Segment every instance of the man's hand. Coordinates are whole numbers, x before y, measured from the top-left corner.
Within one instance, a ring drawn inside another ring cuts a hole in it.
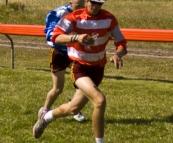
[[[95,40],[89,35],[87,34],[80,34],[77,40],[78,42],[86,45],[93,45]]]
[[[113,64],[114,62],[115,67],[118,69],[122,67],[123,67],[123,62],[121,58],[117,55],[113,55],[115,56],[110,57],[110,60]]]

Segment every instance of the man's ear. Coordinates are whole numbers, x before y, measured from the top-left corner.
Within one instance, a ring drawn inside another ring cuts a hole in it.
[[[72,4],[72,0],[70,0],[69,3],[70,4]]]

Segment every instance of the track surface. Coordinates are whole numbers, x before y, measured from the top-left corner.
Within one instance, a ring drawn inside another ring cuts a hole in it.
[[[161,49],[157,50],[151,49],[143,50],[145,49],[134,49],[128,48],[128,54],[126,55],[131,56],[147,57],[160,58],[164,58],[173,59],[173,51],[169,51]],[[35,49],[49,49],[49,45],[48,47],[46,43],[35,43],[19,41],[15,41],[14,43],[14,47],[32,48]],[[11,46],[9,41],[7,40],[1,40],[0,38],[0,47],[8,47],[10,48]],[[115,53],[115,48],[113,47],[107,47],[107,54],[111,54]]]

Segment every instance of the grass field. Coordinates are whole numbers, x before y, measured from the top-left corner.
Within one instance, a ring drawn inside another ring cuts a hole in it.
[[[104,79],[100,87],[101,90],[106,94],[107,100],[107,109],[105,117],[106,121],[105,140],[108,143],[156,143],[171,143],[173,139],[172,130],[173,132],[173,116],[172,112],[173,90],[172,86],[173,82],[172,69],[173,66],[172,59],[157,59],[125,56],[124,59],[124,67],[120,70],[116,70],[113,65],[108,62],[105,73]],[[48,66],[48,50],[35,50],[16,48],[15,69],[11,70],[9,67],[9,60],[7,60],[9,56],[7,49],[2,48],[0,54],[1,60],[5,66],[1,66],[0,71],[0,101],[1,105],[0,120],[0,142],[7,143],[59,143],[91,143],[95,141],[92,133],[91,116],[93,107],[90,103],[82,110],[86,118],[86,122],[80,123],[76,122],[70,117],[58,119],[49,126],[43,135],[39,140],[34,139],[32,135],[32,128],[37,118],[37,110],[43,105],[46,94],[52,85],[51,80],[51,75]],[[65,102],[67,102],[74,92],[74,89],[69,78],[69,71],[67,69],[65,90],[56,102],[53,107],[55,107]]]
[[[105,93],[107,99],[107,106],[105,118],[105,143],[173,143],[173,108],[172,104],[173,100],[173,64],[172,59],[133,57],[128,55],[123,58],[124,62],[124,67],[117,71],[112,64],[107,62],[104,78],[99,88]],[[49,125],[40,139],[36,140],[32,135],[32,128],[37,119],[37,111],[43,105],[47,92],[52,88],[51,74],[49,70],[49,50],[31,49],[27,49],[19,47],[15,47],[15,69],[10,69],[10,48],[1,46],[0,49],[0,90],[0,143],[94,143],[94,139],[91,122],[91,116],[93,107],[90,102],[82,111],[86,117],[86,121],[81,123],[76,122],[72,117],[67,117],[59,119]],[[147,0],[129,0],[125,1],[117,0],[108,0],[104,7],[114,13],[119,20],[121,27],[140,28],[173,29],[173,17],[172,13],[173,9],[171,0],[155,0],[151,1]],[[41,0],[29,0],[21,2],[26,6],[24,11],[20,10],[16,11],[10,7],[2,6],[0,10],[0,23],[25,24],[44,24],[44,18],[47,12],[58,5],[63,4],[68,1],[52,0],[44,0],[44,4]],[[132,48],[155,49],[164,49],[173,51],[173,47],[172,43],[129,42],[128,47]],[[69,68],[66,74],[66,82],[64,91],[52,107],[55,107],[69,100],[72,96],[75,90],[70,79]],[[23,41],[27,40],[37,42],[42,42],[43,38],[27,37],[17,37],[13,36],[14,40],[19,39]],[[13,3],[19,0],[9,0]],[[0,39],[5,37],[1,35]],[[40,11],[37,14],[36,10]],[[2,0],[0,2],[3,6]]]
[[[126,1],[118,0],[108,0],[102,7],[106,9],[113,13],[117,18],[121,27],[125,28],[144,28],[165,29],[173,29],[173,17],[172,13],[173,9],[172,4],[173,6],[173,1],[171,0],[124,0]],[[68,2],[68,0],[44,0],[44,4],[42,0],[9,0],[9,4],[9,6],[5,7],[3,6],[0,10],[0,14],[1,12],[0,18],[2,23],[31,24],[39,24],[43,25],[44,23],[45,17],[47,13],[48,12],[52,9],[55,8],[60,5],[64,4]],[[23,5],[24,3],[25,7],[23,11],[19,9],[18,10],[18,6],[14,4],[10,4],[11,3],[18,2],[20,1]],[[5,0],[1,0],[0,4],[2,5],[5,4]]]

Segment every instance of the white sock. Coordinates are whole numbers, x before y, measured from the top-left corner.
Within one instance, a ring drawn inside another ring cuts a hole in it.
[[[55,119],[52,114],[52,110],[48,111],[44,116],[44,118],[46,122],[50,122]]]
[[[95,138],[96,142],[97,143],[104,143],[104,138]]]

